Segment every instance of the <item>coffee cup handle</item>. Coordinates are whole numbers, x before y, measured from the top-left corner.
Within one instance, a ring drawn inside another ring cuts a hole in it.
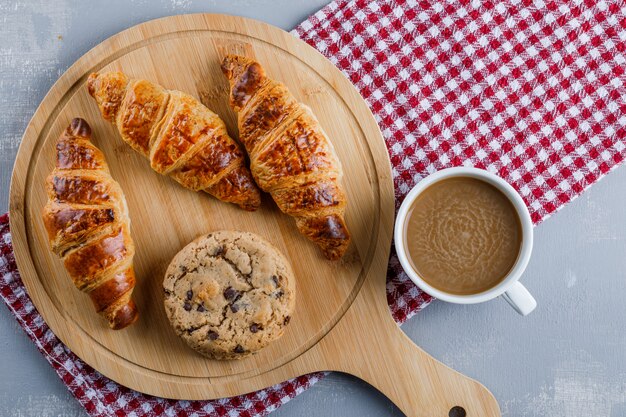
[[[516,281],[509,289],[502,294],[502,297],[521,315],[525,316],[532,312],[537,307],[537,302],[527,289],[520,283]]]

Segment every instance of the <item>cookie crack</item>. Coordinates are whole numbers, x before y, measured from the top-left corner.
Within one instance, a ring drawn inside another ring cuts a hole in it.
[[[196,326],[192,326],[187,328],[185,328],[185,333],[186,331],[189,335],[190,334],[204,327],[208,324],[210,325],[210,323],[204,323],[204,324]]]
[[[172,296],[176,297],[178,301],[180,301],[184,302],[185,300],[177,295],[174,290],[179,281],[185,277],[188,273],[192,273],[196,272],[198,268],[196,268],[192,271],[190,271],[185,268],[182,272],[182,274],[173,281],[172,285],[172,289],[171,292],[168,288],[164,288],[164,293],[167,295],[171,297]]]
[[[250,288],[242,292],[246,293],[254,289],[255,288],[251,281],[251,277],[249,276],[252,274],[244,274],[234,262],[224,256],[222,256],[218,257],[228,264],[238,277],[243,279],[247,284]]]
[[[222,317],[219,323],[215,326],[213,327],[219,328],[221,327],[228,317],[227,316],[227,312],[229,307],[230,309],[230,304],[227,304],[223,307],[222,312]]]
[[[250,271],[250,274],[244,274],[236,264],[229,259],[225,258],[223,253],[222,258],[234,269],[236,273],[242,277],[251,288],[255,288],[251,281],[251,276],[253,268],[252,258],[258,254],[258,250],[252,253],[248,252],[238,244],[241,238],[237,238],[233,240],[233,245],[240,251],[248,254]]]

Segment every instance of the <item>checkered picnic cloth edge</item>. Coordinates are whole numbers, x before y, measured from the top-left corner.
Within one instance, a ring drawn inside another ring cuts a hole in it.
[[[426,175],[448,166],[475,166],[500,175],[518,189],[537,224],[618,165],[625,157],[626,109],[625,96],[626,6],[616,1],[440,1],[339,1],[332,2],[291,32],[322,52],[351,80],[368,103],[381,127],[391,158],[398,206],[411,187]],[[141,394],[111,381],[81,361],[49,329],[26,293],[13,256],[7,215],[0,216],[0,297],[69,389],[91,416],[265,416],[318,381],[324,373],[309,374],[248,395],[210,401],[173,401]],[[409,281],[392,252],[388,275],[387,293],[392,315],[401,323],[432,301]]]

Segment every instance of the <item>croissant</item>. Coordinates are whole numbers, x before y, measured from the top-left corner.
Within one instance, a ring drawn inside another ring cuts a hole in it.
[[[102,152],[90,142],[91,129],[85,120],[76,118],[60,137],[56,146],[56,167],[45,182],[48,200],[43,209],[43,221],[48,234],[51,250],[61,258],[71,278],[78,289],[89,294],[97,312],[107,319],[112,329],[121,329],[135,322],[138,317],[138,311],[131,297],[135,284],[133,265],[134,245],[130,235],[128,211],[125,199],[119,184],[112,179]]]
[[[122,72],[91,73],[88,80],[88,91],[96,101],[104,118],[116,125],[124,141],[149,159],[153,169],[159,173],[170,176],[185,187],[197,191],[202,190],[223,201],[234,203],[246,210],[253,211],[260,207],[260,194],[245,163],[245,156],[238,144],[228,135],[224,122],[215,114],[191,96],[179,91],[169,90],[145,80],[130,79]]]
[[[347,202],[341,183],[342,171],[341,165],[330,140],[309,107],[298,102],[283,84],[267,77],[263,68],[258,62],[242,56],[228,55],[223,61],[221,69],[230,82],[230,105],[238,114],[239,136],[250,157],[252,174],[261,189],[271,194],[281,211],[295,218],[297,227],[300,232],[318,245],[328,259],[335,260],[343,256],[350,242],[350,235],[344,219]]]

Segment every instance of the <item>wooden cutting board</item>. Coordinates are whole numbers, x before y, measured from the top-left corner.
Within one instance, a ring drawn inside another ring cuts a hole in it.
[[[210,399],[247,393],[312,371],[331,370],[351,373],[378,388],[410,416],[462,416],[461,406],[469,416],[500,416],[499,407],[493,396],[482,385],[437,362],[407,338],[392,319],[386,302],[385,282],[394,218],[394,193],[388,154],[376,122],[359,93],[334,65],[311,47],[280,29],[253,20],[221,15],[197,14],[156,19],[124,31],[98,45],[72,65],[50,90],[26,129],[13,171],[10,200],[10,222],[18,266],[31,298],[55,334],[87,363],[116,382],[148,394],[177,399]],[[273,78],[284,81],[297,98],[311,107],[333,142],[341,160],[349,203],[346,219],[354,239],[349,251],[340,262],[325,261],[315,246],[298,233],[291,218],[282,214],[267,195],[259,212],[249,213],[204,194],[191,192],[152,171],[147,161],[123,142],[113,127],[102,119],[86,88],[86,78],[93,71],[121,70],[133,77],[149,79],[170,88],[185,91],[198,97],[225,120],[232,135],[236,137],[236,117],[227,104],[227,84],[218,66],[227,50],[256,56]],[[219,362],[205,359],[187,347],[171,330],[163,309],[162,281],[167,264],[181,248],[199,235],[220,229],[236,229],[258,233],[282,250],[292,262],[297,278],[297,309],[282,339],[255,355],[240,361]],[[73,117],[84,117],[92,126],[95,144],[103,150],[114,177],[125,191],[132,221],[132,233],[136,244],[135,269],[138,279],[135,298],[142,315],[133,327],[115,333],[95,313],[88,297],[75,289],[61,263],[49,250],[40,213],[46,199],[43,184],[54,164],[56,139]]]

